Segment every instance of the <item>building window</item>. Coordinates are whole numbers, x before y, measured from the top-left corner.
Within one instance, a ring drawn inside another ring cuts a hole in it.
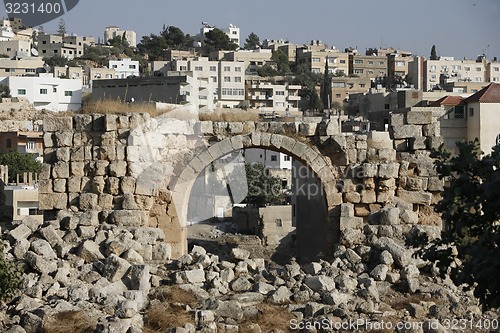
[[[291,156],[287,155],[284,156],[284,161],[291,161]]]
[[[482,70],[481,67],[476,67],[476,71],[480,72]]]
[[[241,67],[235,67],[235,72],[241,72]]]
[[[396,64],[396,66],[401,67],[405,66],[405,62],[403,61],[397,61]]]
[[[342,59],[343,60],[340,60],[341,65],[342,64],[345,64],[346,62],[346,61]]]
[[[231,82],[231,77],[227,76],[224,77],[224,82]]]
[[[213,83],[217,83],[217,77],[216,76],[212,76],[211,78]]]
[[[364,70],[362,69],[354,69],[354,74],[363,74]]]
[[[498,67],[494,67],[494,71],[496,72],[500,71],[500,68]]]
[[[180,66],[180,71],[187,71],[187,66]]]
[[[469,108],[469,117],[475,116],[474,115],[474,108],[470,107],[472,108]]]
[[[284,96],[285,94],[285,92],[283,91],[276,91],[276,93],[275,94],[279,96]]]
[[[57,87],[53,87],[53,93],[57,93]]]
[[[30,139],[27,143],[27,150],[35,150],[36,144],[35,146],[35,141],[31,140]]]
[[[6,142],[6,146],[7,148],[11,148],[12,146],[12,140],[11,139],[7,139]]]
[[[277,155],[271,155],[271,161],[277,161]]]
[[[386,63],[383,61],[381,61],[380,60],[379,65],[383,65]]]
[[[195,66],[195,71],[203,71],[203,67],[201,66]]]
[[[276,224],[277,227],[282,227],[283,226],[282,221],[282,219],[276,219],[275,223],[276,221]]]
[[[18,89],[18,95],[26,95],[26,90],[24,89]]]
[[[361,59],[355,59],[354,62],[356,64],[363,64],[363,60]]]
[[[374,62],[370,60],[371,61],[368,61],[369,66],[370,65],[373,65],[374,63]]]
[[[65,91],[65,96],[69,97],[73,96],[73,92],[71,91]]]
[[[230,66],[224,66],[224,71],[226,72],[230,71]]]
[[[210,71],[214,72],[218,71],[217,70],[216,66],[210,66]]]
[[[360,84],[360,87],[363,88],[367,85],[365,84]]]
[[[341,98],[341,94],[336,94],[336,98]]]
[[[41,89],[40,90],[40,94],[47,94],[48,93],[47,89],[43,88]]]
[[[241,77],[236,77],[235,76],[234,81],[239,83],[242,82]]]
[[[129,65],[129,69],[136,69],[136,65]]]
[[[312,58],[312,62],[321,62],[321,59],[319,58]]]
[[[465,67],[465,69],[464,67],[465,71],[470,71],[470,67]]]

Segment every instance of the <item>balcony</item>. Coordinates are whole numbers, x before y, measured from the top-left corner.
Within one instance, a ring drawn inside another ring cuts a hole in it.
[[[289,101],[300,101],[301,99],[301,97],[297,95],[290,95],[286,97],[286,100]]]
[[[252,95],[250,94],[248,95],[249,99],[259,101],[269,101],[273,100],[273,96],[257,95]]]

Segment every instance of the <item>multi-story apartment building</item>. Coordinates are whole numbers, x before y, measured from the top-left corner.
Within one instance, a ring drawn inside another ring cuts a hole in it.
[[[325,62],[328,57],[328,67],[331,74],[338,74],[342,73],[347,74],[349,71],[349,55],[336,49],[329,48],[324,48],[325,44],[319,45],[315,44],[304,47],[297,48],[296,59],[296,63],[299,65],[305,65],[314,73],[323,73],[325,69]]]
[[[34,154],[36,158],[39,156],[43,156],[43,132],[32,132],[16,131],[14,132],[0,132],[0,152],[7,153],[12,151],[16,151],[22,154]]]
[[[39,76],[33,77],[23,77],[11,76],[4,79],[0,82],[6,84],[10,87],[11,96],[25,99],[38,110],[63,111],[73,111],[77,110],[81,107],[82,97],[82,80],[77,80],[54,78],[52,74],[39,74]]]
[[[259,49],[255,50],[242,50],[226,52],[222,51],[223,55],[222,59],[228,61],[244,62],[245,74],[249,75],[253,75],[257,74],[258,68],[264,65],[273,63],[272,59],[272,50],[268,49]]]
[[[9,18],[0,20],[0,29],[3,33],[1,34],[9,40],[13,39],[14,40],[26,40],[31,41],[33,35],[34,29],[25,26],[20,18]]]
[[[491,62],[487,63],[486,70],[486,78],[487,82],[491,82],[500,83],[500,63],[496,57]]]
[[[470,82],[481,83],[488,82],[490,78],[487,67],[488,63],[482,56],[476,60],[457,60],[452,57],[441,57],[437,60],[428,60],[423,57],[414,57],[412,62],[409,65],[409,74],[415,87],[424,91],[429,91],[435,89],[441,89],[446,85],[451,83]]]
[[[355,75],[361,77],[369,78],[374,81],[375,79],[380,78],[387,77],[388,73],[388,58],[384,55],[371,55],[349,54],[349,75]]]
[[[8,56],[9,60],[14,58],[17,59],[29,57],[31,56],[31,45],[32,45],[30,40],[6,40],[4,41],[0,41],[0,54]]]
[[[17,60],[13,60],[5,58],[0,58],[0,77],[11,76],[35,76],[39,73],[43,71],[44,63],[43,58],[34,57],[32,58],[28,58]]]
[[[371,86],[371,82],[369,78],[363,77],[355,77],[341,76],[339,77],[333,77],[331,81],[331,97],[332,103],[335,102],[339,103],[342,106],[349,98],[351,94],[365,93],[369,90]]]
[[[58,55],[71,59],[83,56],[84,52],[84,45],[94,45],[96,40],[92,37],[84,37],[72,35],[68,36],[54,35],[48,35],[42,34],[38,36],[38,41],[37,46],[40,56],[45,57],[50,57]]]
[[[407,52],[399,52],[395,51],[397,52],[387,54],[387,73],[389,80],[392,80],[400,78],[405,79],[409,72],[409,63],[414,59],[411,57],[411,53]]]
[[[211,90],[215,93],[218,106],[231,108],[240,105],[245,98],[245,73],[244,62],[236,61],[212,61],[205,57],[198,57],[198,58],[182,60],[177,59],[171,62],[169,71],[178,72],[193,72],[192,76],[205,81],[212,86]]]
[[[288,58],[290,63],[295,63],[296,61],[297,48],[302,46],[304,45],[301,45],[293,44],[288,41],[282,40],[267,40],[267,39],[263,41],[262,47],[267,49],[271,49],[273,52],[278,49],[284,53]]]
[[[104,35],[104,44],[106,44],[109,40],[114,38],[116,37],[125,38],[125,39],[131,47],[136,47],[137,45],[137,39],[136,34],[134,31],[128,30],[121,30],[119,27],[115,26],[109,26],[105,28]]]
[[[276,84],[256,78],[257,79],[247,79],[246,81],[247,99],[251,108],[255,108],[264,111],[272,112],[275,111],[299,111],[299,105],[300,99],[299,92],[302,86],[298,85],[294,85],[284,82],[280,84]]]
[[[123,59],[113,60],[109,60],[109,64],[108,68],[114,70],[115,70],[115,78],[119,78],[121,79],[126,78],[130,76],[140,76],[139,65],[139,61],[133,61],[129,58],[125,58]]]
[[[92,82],[95,80],[106,79],[112,79],[115,77],[116,73],[117,72],[113,69],[105,68],[92,68],[87,66],[84,71],[83,82],[84,86],[92,86]]]

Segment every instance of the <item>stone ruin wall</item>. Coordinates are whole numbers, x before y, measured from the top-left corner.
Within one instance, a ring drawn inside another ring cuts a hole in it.
[[[46,211],[46,220],[60,221],[60,229],[67,235],[75,235],[84,244],[88,241],[97,244],[106,240],[108,233],[118,234],[125,232],[134,249],[147,261],[179,257],[187,251],[185,226],[179,221],[169,186],[190,160],[208,150],[209,143],[213,144],[235,136],[248,135],[248,140],[243,137],[242,148],[252,147],[252,133],[270,133],[270,143],[273,135],[291,137],[306,143],[310,149],[323,156],[325,163],[319,175],[322,180],[333,175],[337,183],[324,183],[329,211],[329,232],[336,232],[329,238],[348,246],[361,244],[369,234],[399,238],[415,230],[415,226],[435,234],[441,227],[441,221],[431,207],[439,200],[443,186],[434,169],[429,149],[440,145],[438,110],[431,111],[427,109],[391,114],[390,132],[374,132],[366,134],[340,133],[336,118],[320,123],[256,123],[250,122],[230,123],[151,119],[148,115],[132,114],[120,116],[112,115],[75,115],[71,117],[47,117],[44,121],[45,162],[40,181],[40,208]],[[115,245],[108,245],[108,252],[113,252],[112,248],[119,245],[117,240]]]

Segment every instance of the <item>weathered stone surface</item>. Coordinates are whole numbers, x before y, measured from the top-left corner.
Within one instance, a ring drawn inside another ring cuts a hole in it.
[[[330,291],[334,289],[335,288],[335,284],[334,280],[330,277],[322,275],[317,275],[319,276],[313,276],[306,278],[305,283],[308,287],[315,291]]]
[[[400,199],[409,203],[430,205],[432,200],[432,194],[427,192],[407,191],[402,189],[398,189],[397,191],[397,195]]]
[[[433,120],[432,117],[432,113],[434,112],[430,111],[419,110],[417,111],[409,111],[406,115],[406,120],[408,124],[418,124],[420,125],[431,124]]]
[[[399,267],[403,268],[410,264],[411,260],[411,256],[408,250],[396,243],[392,239],[385,237],[381,237],[373,244],[378,248],[382,250],[387,250],[392,256],[395,262]]]
[[[113,254],[112,254],[105,260],[102,272],[103,277],[104,277],[110,281],[113,282],[120,280],[127,272],[131,266],[127,261]]]
[[[78,253],[79,257],[83,259],[86,262],[91,263],[101,259],[105,259],[99,248],[99,245],[94,242],[90,240],[86,240],[88,241],[83,242],[78,251]]]

